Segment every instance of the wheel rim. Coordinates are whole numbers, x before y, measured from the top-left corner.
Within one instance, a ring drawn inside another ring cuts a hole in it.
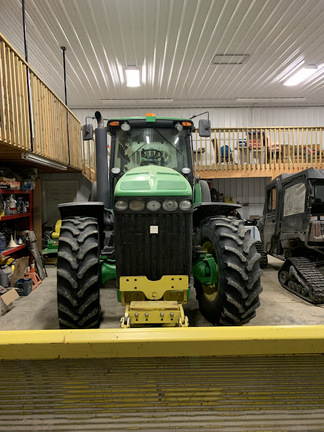
[[[215,300],[217,296],[218,292],[218,286],[217,284],[209,285],[202,284],[203,292],[206,299],[211,302]],[[202,249],[207,252],[213,256],[216,262],[217,262],[214,248],[211,242],[209,241],[205,241],[202,246]]]

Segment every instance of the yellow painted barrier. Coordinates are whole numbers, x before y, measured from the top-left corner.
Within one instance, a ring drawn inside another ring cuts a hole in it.
[[[99,358],[113,358],[136,357],[221,356],[279,355],[296,354],[324,354],[324,326],[286,326],[282,327],[266,326],[241,327],[160,328],[136,329],[60,330],[8,331],[0,333],[0,360],[26,359]]]

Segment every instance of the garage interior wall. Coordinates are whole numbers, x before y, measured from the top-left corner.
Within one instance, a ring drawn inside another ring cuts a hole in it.
[[[289,126],[323,126],[324,120],[324,107],[293,107],[281,108],[277,107],[267,108],[256,107],[246,108],[185,108],[181,109],[144,107],[140,109],[139,107],[128,109],[120,109],[114,108],[108,109],[104,108],[100,108],[71,109],[83,125],[86,116],[93,116],[95,111],[99,109],[104,118],[138,116],[142,116],[148,112],[152,112],[159,116],[172,117],[189,118],[202,112],[209,111],[209,115],[212,127],[262,127]],[[193,120],[196,126],[198,125],[199,117]]]
[[[58,208],[58,204],[66,202],[72,202],[76,201],[81,202],[88,201],[91,191],[92,183],[81,174],[77,173],[63,173],[59,174],[55,173],[56,174],[41,174],[40,176],[42,188],[42,223],[48,226],[54,226],[56,222],[60,217]]]
[[[230,178],[212,179],[212,187],[214,188],[225,197],[229,197],[233,198],[233,202],[241,204],[241,209],[239,209],[239,213],[243,219],[251,219],[262,216],[263,210],[266,184],[272,180],[269,178],[262,177],[260,178]]]

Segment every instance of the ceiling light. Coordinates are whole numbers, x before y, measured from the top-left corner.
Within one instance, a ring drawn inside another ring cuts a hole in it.
[[[128,67],[125,69],[126,79],[126,83],[128,87],[136,87],[140,86],[140,73],[139,68],[135,67]]]
[[[245,97],[247,98],[241,97],[243,98],[236,98],[237,103],[238,102],[242,102],[257,103],[270,102],[272,103],[277,102],[281,103],[284,102],[303,102],[307,99],[304,97],[265,97],[253,98]]]
[[[213,57],[212,64],[217,65],[240,65],[250,56],[247,54],[217,54]]]
[[[304,67],[290,77],[284,84],[286,86],[293,86],[297,85],[312,75],[318,70],[317,66],[313,66],[305,67]]]
[[[67,166],[64,165],[57,162],[45,159],[44,158],[39,156],[32,153],[22,153],[21,156],[22,159],[52,168],[58,169],[63,171],[67,170]]]
[[[142,105],[151,107],[157,105],[168,105],[174,102],[174,100],[165,98],[166,99],[157,99],[151,98],[153,99],[101,99],[101,103],[104,105],[116,106],[123,105],[127,106]]]

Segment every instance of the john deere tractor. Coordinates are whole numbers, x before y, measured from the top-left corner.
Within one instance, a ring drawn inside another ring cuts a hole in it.
[[[172,326],[187,326],[188,322],[182,306],[189,299],[190,289],[194,287],[202,315],[214,325],[239,325],[249,322],[255,315],[261,291],[259,257],[249,231],[242,221],[232,216],[238,205],[211,202],[208,184],[194,175],[192,133],[195,128],[191,119],[163,118],[148,114],[144,117],[111,119],[105,124],[100,113],[96,111],[98,126],[95,131],[97,170],[97,180],[92,196],[96,202],[60,204],[62,223],[58,255],[58,314],[61,328],[94,328],[100,325],[100,287],[110,279],[116,279],[118,301],[126,306],[125,315],[121,319],[121,327],[134,327],[147,325]],[[210,136],[210,124],[208,120],[199,120],[199,136]],[[84,139],[92,139],[93,131],[91,125],[84,125]],[[111,135],[109,166],[107,156],[107,133]]]

